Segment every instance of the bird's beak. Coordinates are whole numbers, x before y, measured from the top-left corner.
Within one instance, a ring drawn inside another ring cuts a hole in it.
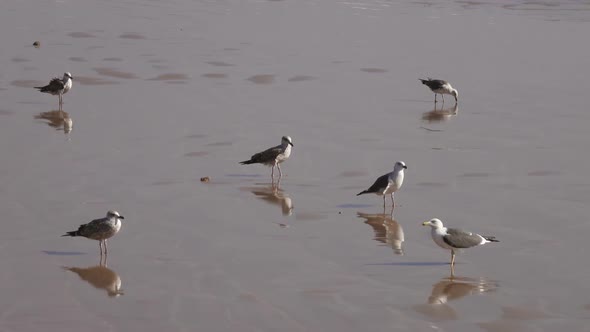
[[[407,166],[403,166],[404,169],[407,169]]]
[[[293,143],[289,142],[288,144],[292,146],[293,147],[294,146]]]
[[[122,216],[117,217],[120,219],[125,219],[124,216],[120,215]]]
[[[429,226],[430,224],[430,222],[428,221],[424,221],[422,224],[422,226]]]

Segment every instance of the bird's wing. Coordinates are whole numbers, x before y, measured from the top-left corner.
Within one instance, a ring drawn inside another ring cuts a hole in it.
[[[251,157],[250,161],[254,163],[265,163],[269,162],[274,161],[279,154],[282,153],[282,146],[280,145],[268,149],[264,151],[255,154]]]
[[[108,225],[106,223],[106,218],[99,218],[101,219],[96,219],[86,224],[81,225],[78,230],[79,234],[83,236],[88,236],[94,234],[95,234],[101,231],[105,228],[108,228]]]
[[[457,248],[468,248],[476,246],[481,244],[482,238],[480,235],[458,229],[448,228],[447,231],[447,235],[443,236],[443,241],[452,247]]]
[[[36,88],[43,92],[54,91],[58,91],[64,89],[65,85],[63,81],[59,78],[53,78],[48,85],[42,87],[38,87]]]
[[[367,192],[373,193],[374,192],[379,192],[384,191],[392,184],[389,180],[389,174],[385,174],[385,175],[380,176],[368,190],[367,188]]]
[[[430,89],[435,90],[440,89],[445,85],[449,83],[445,81],[437,79],[430,79],[424,82],[424,84],[428,86]]]

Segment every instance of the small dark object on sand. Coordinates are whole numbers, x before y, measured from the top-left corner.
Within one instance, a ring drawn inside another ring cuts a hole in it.
[[[203,177],[199,180],[202,182],[206,182],[205,183],[210,181],[210,178],[208,177]]]
[[[40,42],[39,41],[35,41],[33,44],[34,47],[36,48],[40,48]]]

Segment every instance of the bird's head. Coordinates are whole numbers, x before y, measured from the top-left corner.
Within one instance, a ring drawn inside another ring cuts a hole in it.
[[[397,161],[394,166],[394,170],[398,170],[396,171],[407,169],[407,168],[406,164],[402,161]]]
[[[282,139],[282,144],[287,144],[293,146],[292,140],[290,136],[283,136]]]
[[[119,214],[119,212],[113,210],[109,210],[107,213],[107,218],[113,218],[120,219],[124,219],[124,217],[123,216]]]
[[[70,74],[72,73],[66,72],[65,71],[63,78],[64,81],[68,79],[73,79],[72,75]]]
[[[430,220],[422,223],[423,226],[429,226],[435,229],[443,228],[444,227],[442,222],[440,219],[434,218]]]
[[[451,93],[454,97],[457,102],[458,100],[458,91],[455,89],[454,88],[451,92]]]

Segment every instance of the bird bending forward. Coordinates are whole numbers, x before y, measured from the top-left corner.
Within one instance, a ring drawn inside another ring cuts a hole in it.
[[[452,87],[450,83],[444,80],[434,79],[429,78],[425,80],[421,79],[419,80],[431,89],[431,91],[435,93],[435,103],[437,103],[437,94],[441,94],[444,104],[444,94],[446,94],[454,96],[456,104],[458,100],[458,91]]]

